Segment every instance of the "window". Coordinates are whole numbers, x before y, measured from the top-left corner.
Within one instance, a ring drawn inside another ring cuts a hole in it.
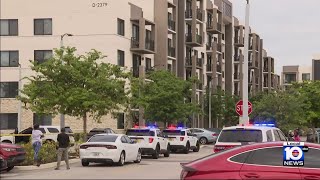
[[[155,132],[153,131],[148,130],[150,129],[131,129],[127,130],[127,131],[126,135],[131,136],[155,136]]]
[[[273,130],[273,132],[275,136],[275,141],[281,141],[281,139],[277,131],[275,130]]]
[[[152,66],[151,63],[151,59],[150,58],[146,58],[146,69],[149,70],[150,70]]]
[[[281,141],[287,141],[287,139],[283,133],[281,132],[283,131],[277,130],[278,133]]]
[[[48,128],[49,133],[59,133],[59,130],[56,128]]]
[[[318,149],[309,148],[308,152],[305,152],[304,157],[305,158],[304,161],[304,167],[307,168],[320,168],[319,158],[320,156],[320,150]]]
[[[118,26],[116,27],[118,28],[117,31],[118,31],[118,35],[120,35],[124,36],[125,34],[125,24],[124,20],[118,18],[117,21]]]
[[[34,35],[52,35],[52,19],[50,18],[46,19],[34,19]]]
[[[40,128],[37,130],[39,130],[44,134],[47,132],[43,129],[45,128]]]
[[[18,113],[0,113],[0,125],[1,123],[0,129],[2,130],[9,129],[13,129],[17,128],[18,117]]]
[[[269,142],[273,141],[272,133],[271,130],[269,130],[266,132],[267,138],[268,143]]]
[[[199,129],[192,129],[191,132],[194,133],[202,133],[205,132]]]
[[[147,29],[146,30],[146,40],[151,40],[151,31]]]
[[[302,80],[305,81],[309,81],[310,79],[310,73],[302,73]]]
[[[18,82],[0,82],[0,98],[15,98],[18,94]]]
[[[133,23],[132,30],[132,36],[134,40],[139,41],[139,26],[138,26],[134,24]]]
[[[127,141],[125,137],[123,135],[121,138],[121,142],[123,143],[127,143]]]
[[[277,166],[283,166],[283,151],[282,147],[276,147],[274,148],[268,148],[256,150],[251,153],[246,162],[248,164],[266,165]]]
[[[124,129],[124,113],[118,113],[117,120],[117,129]]]
[[[18,36],[18,20],[16,19],[1,19],[0,22],[0,36]]]
[[[34,61],[35,61],[40,64],[44,62],[52,57],[52,50],[35,50],[34,53]]]
[[[18,67],[19,61],[19,52],[17,51],[0,51],[0,63],[1,61],[0,67]]]
[[[182,136],[180,135],[185,136],[185,131],[177,130],[163,130],[163,134],[169,136]]]
[[[262,134],[261,130],[245,129],[234,129],[232,130],[223,130],[220,135],[218,141],[219,142],[262,142]]]
[[[124,136],[125,140],[126,138],[127,143],[131,143],[130,144],[134,142],[127,136]]]
[[[91,137],[88,142],[115,142],[118,137],[119,136],[111,135],[96,135],[92,137]]]
[[[118,50],[118,62],[117,62],[119,66],[120,66],[124,67],[125,65],[125,56],[124,51]]]
[[[252,151],[248,152],[242,153],[232,157],[231,159],[230,157],[230,161],[241,163],[245,163],[248,156],[251,152]]]
[[[46,125],[52,125],[52,116],[50,115],[46,115],[38,114],[34,113],[33,116],[33,124]]]

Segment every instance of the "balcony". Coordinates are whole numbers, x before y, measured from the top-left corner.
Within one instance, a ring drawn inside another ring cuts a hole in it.
[[[149,39],[145,39],[145,42],[143,46],[142,42],[141,44],[138,38],[134,37],[132,37],[131,40],[131,49],[132,51],[136,51],[143,54],[154,54],[155,52],[155,44],[154,40]]]
[[[222,70],[221,66],[222,65],[217,65],[217,73],[222,73],[221,68]]]
[[[198,8],[197,9],[197,18],[196,16],[197,20],[202,21],[203,21],[203,10],[202,10]]]
[[[139,39],[135,37],[131,37],[131,48],[139,48]]]
[[[263,71],[264,72],[269,72],[268,68],[264,68]]]
[[[234,62],[238,62],[236,63],[240,62],[240,55],[235,55],[234,58]]]
[[[185,18],[187,19],[191,19],[192,17],[192,10],[191,9],[187,9],[185,12]]]
[[[208,28],[206,29],[212,29],[213,28],[212,19],[208,19],[206,27]]]
[[[218,52],[222,52],[222,48],[221,44],[217,44],[217,50]]]
[[[173,57],[175,58],[176,56],[176,51],[175,47],[168,47],[168,56]]]
[[[210,42],[208,43],[206,43],[206,50],[208,51],[212,51],[212,46]]]
[[[221,23],[219,23],[218,24],[217,19],[213,18],[212,19],[207,21],[207,28],[206,28],[208,32],[210,32],[216,34],[222,33],[222,27]]]
[[[154,40],[148,39],[146,39],[145,42],[145,47],[147,50],[154,51],[155,49],[154,44]]]
[[[197,47],[202,46],[203,42],[202,36],[198,34],[186,34],[185,36],[186,44],[190,45],[191,46]]]
[[[169,18],[168,19],[168,29],[173,30],[171,31],[175,31],[175,23],[176,25],[175,21]]]
[[[212,72],[212,64],[207,64],[206,67],[206,71],[208,72]]]
[[[236,73],[238,72],[234,73],[234,79],[236,80],[240,80],[240,73]]]
[[[198,34],[196,34],[196,42],[200,44],[202,44],[202,36]]]
[[[188,67],[192,67],[192,59],[188,57],[186,57],[185,60],[185,66]]]
[[[199,68],[202,68],[203,66],[203,59],[201,58],[197,58],[196,62],[196,66]]]

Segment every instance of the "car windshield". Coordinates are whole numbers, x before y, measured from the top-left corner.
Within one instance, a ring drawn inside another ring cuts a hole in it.
[[[118,136],[112,135],[97,135],[95,136],[94,136],[87,141],[89,142],[115,142]]]
[[[185,135],[185,131],[177,130],[163,130],[163,134],[166,135],[182,136],[180,135],[184,136]]]
[[[93,134],[100,133],[104,133],[104,130],[92,130],[88,133]]]
[[[126,135],[131,136],[155,136],[155,135],[154,131],[150,131],[149,129],[129,129],[128,131],[127,129]]]
[[[219,139],[218,137],[218,142],[262,142],[262,132],[261,130],[251,129],[235,129],[231,130],[223,130],[220,134]]]

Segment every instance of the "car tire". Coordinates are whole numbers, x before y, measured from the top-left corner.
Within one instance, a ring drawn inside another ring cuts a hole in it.
[[[199,152],[200,148],[200,144],[197,140],[196,147],[197,148],[193,149],[193,152]]]
[[[14,167],[15,166],[9,166],[11,167],[7,167],[6,171],[8,172],[12,170]]]
[[[165,153],[164,152],[164,157],[169,157],[170,155],[170,144],[168,144],[167,147],[167,149]]]
[[[187,154],[188,154],[190,149],[190,145],[189,142],[187,142],[186,147],[184,149],[184,153]]]
[[[203,145],[208,143],[208,141],[206,137],[202,137],[198,140],[201,142],[199,143]]]
[[[142,153],[140,149],[139,148],[136,160],[135,159],[134,163],[140,163],[142,158]]]
[[[155,150],[152,156],[153,159],[158,159],[159,157],[160,149],[159,145],[157,145]]]
[[[82,165],[83,166],[85,167],[89,166],[89,162],[83,160],[81,161]]]
[[[123,166],[125,163],[125,153],[123,150],[120,155],[119,160],[117,164],[119,166]]]

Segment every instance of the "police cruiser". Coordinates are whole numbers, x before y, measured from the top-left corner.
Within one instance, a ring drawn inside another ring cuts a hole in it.
[[[128,129],[126,133],[127,136],[136,143],[140,145],[140,148],[142,152],[142,155],[150,155],[154,158],[152,159],[157,159],[159,158],[159,154],[164,154],[164,157],[169,157],[170,155],[170,144],[166,138],[165,139],[162,133],[158,127],[154,126],[150,126],[144,127],[134,126],[134,128]]]

